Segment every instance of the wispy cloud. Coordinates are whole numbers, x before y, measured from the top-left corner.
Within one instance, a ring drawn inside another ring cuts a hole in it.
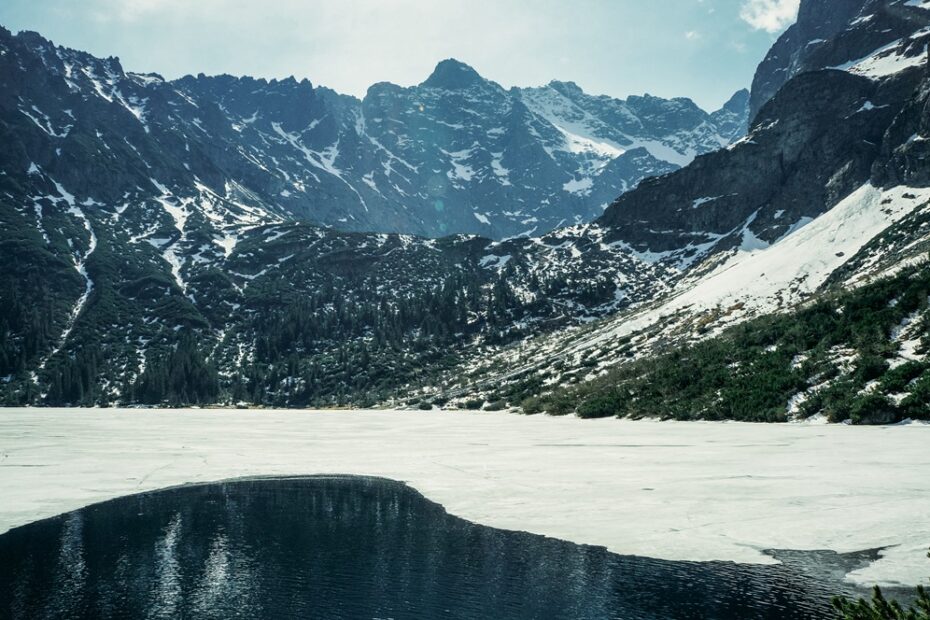
[[[134,22],[148,17],[155,13],[161,12],[185,10],[184,0],[124,0],[120,2],[113,2],[109,0],[98,0],[89,4],[94,10],[95,16],[98,20],[107,22],[112,21]]]
[[[800,0],[746,0],[740,9],[740,17],[755,29],[775,33],[780,31],[790,25],[796,20],[800,3]]]

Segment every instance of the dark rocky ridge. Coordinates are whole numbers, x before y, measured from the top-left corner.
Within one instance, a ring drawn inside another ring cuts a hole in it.
[[[907,5],[906,0],[804,0],[800,6],[797,22],[782,34],[758,68],[753,81],[750,105],[750,121],[754,120],[766,102],[772,98],[785,83],[802,72],[834,67],[862,58],[883,46],[908,35],[918,28],[927,25],[926,11]]]
[[[665,252],[681,250],[686,246],[739,245],[748,234],[769,243],[778,239],[803,217],[817,217],[868,179],[883,135],[903,103],[899,87],[888,92],[868,79],[836,70],[802,75],[788,84],[758,115],[749,141],[736,147],[698,158],[691,166],[663,178],[645,181],[637,190],[618,199],[598,222],[612,229],[612,238],[622,239],[640,252]],[[866,101],[879,102],[873,111],[856,113]]]
[[[803,33],[829,33],[846,24],[845,18],[852,14],[858,21],[817,46],[823,53],[797,55],[791,67],[775,72],[793,74],[772,98],[765,97],[766,84],[753,92],[754,100],[767,99],[754,118],[748,138],[728,148],[699,157],[690,166],[665,176],[644,181],[639,188],[620,197],[597,222],[609,229],[608,240],[624,242],[640,253],[659,254],[662,259],[689,264],[719,251],[743,245],[771,244],[805,219],[819,216],[867,181],[883,186],[904,180],[921,185],[926,177],[921,165],[926,148],[923,140],[910,140],[925,128],[919,123],[924,99],[921,83],[927,72],[925,62],[885,76],[871,77],[820,66],[861,58],[900,39],[903,43],[889,51],[922,60],[930,34],[920,28],[930,25],[930,11],[907,11],[908,19],[900,18],[894,8],[900,6],[898,0],[841,2],[839,12],[828,11],[822,0],[803,1],[799,22],[776,44],[757,74],[765,76],[772,62],[785,60],[783,48]]]

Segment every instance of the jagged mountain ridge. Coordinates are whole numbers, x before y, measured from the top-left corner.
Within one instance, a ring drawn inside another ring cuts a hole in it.
[[[199,75],[168,82],[158,76],[126,73],[116,58],[102,59],[54,45],[35,33],[1,33],[6,97],[3,108],[13,149],[3,170],[25,172],[32,162],[55,173],[58,148],[81,174],[56,173],[67,186],[87,190],[86,173],[94,175],[94,192],[110,200],[139,188],[149,190],[151,176],[178,194],[197,194],[198,183],[218,194],[288,218],[351,231],[412,233],[428,236],[469,233],[495,238],[537,233],[594,219],[616,195],[636,186],[643,178],[666,173],[741,136],[746,97],[739,95],[723,110],[709,115],[686,99],[631,98],[627,101],[589,95],[560,83],[537,89],[503,89],[456,60],[443,61],[423,84],[406,89],[389,83],[375,84],[362,101],[292,77],[282,81]]]

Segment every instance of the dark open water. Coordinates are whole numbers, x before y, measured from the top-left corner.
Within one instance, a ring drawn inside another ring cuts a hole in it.
[[[828,618],[830,595],[847,590],[840,582],[845,571],[866,561],[872,554],[783,553],[781,566],[673,562],[612,554],[603,549],[480,526],[452,516],[405,485],[385,480],[347,477],[246,480],[173,489],[118,499],[12,530],[0,537],[0,618],[32,620],[48,618],[339,619],[731,619],[735,620]],[[584,519],[584,506],[578,506],[578,519]]]

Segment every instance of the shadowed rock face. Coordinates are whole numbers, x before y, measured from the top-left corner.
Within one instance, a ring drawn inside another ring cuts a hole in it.
[[[919,187],[930,186],[930,119],[930,82],[926,78],[919,88],[914,98],[910,101],[885,134],[881,150],[881,158],[876,162],[873,172],[873,178],[877,185],[888,186],[900,184]]]
[[[750,119],[754,119],[767,101],[771,99],[786,82],[800,73],[840,65],[863,57],[873,51],[914,31],[915,20],[928,23],[923,11],[905,5],[904,0],[802,0],[797,23],[790,27],[777,41],[758,68],[753,81],[750,105]]]
[[[903,104],[896,88],[884,87],[868,79],[835,70],[801,75],[786,86],[760,113],[748,140],[732,148],[699,158],[690,167],[662,178],[645,182],[637,190],[618,199],[599,221],[612,229],[611,235],[644,252],[684,251],[686,247],[712,246],[722,250],[755,239],[770,243],[784,235],[799,220],[818,216],[868,179],[885,131]],[[866,101],[875,100],[889,106],[858,113]]]
[[[738,246],[753,247],[773,242],[807,219],[817,217],[867,181],[882,186],[900,183],[927,184],[927,87],[920,85],[926,74],[923,58],[930,36],[921,29],[930,22],[930,12],[897,2],[811,0],[803,3],[798,23],[781,38],[759,68],[752,96],[756,110],[748,138],[726,149],[700,157],[689,167],[657,179],[649,179],[611,205],[598,223],[610,229],[609,239],[624,242],[638,252],[676,261],[689,260]],[[883,64],[880,71],[845,70],[875,54]]]
[[[730,134],[741,136],[745,135],[748,131],[748,112],[750,97],[750,92],[747,88],[734,94],[733,96],[718,112],[714,113],[717,125],[723,130]]]

